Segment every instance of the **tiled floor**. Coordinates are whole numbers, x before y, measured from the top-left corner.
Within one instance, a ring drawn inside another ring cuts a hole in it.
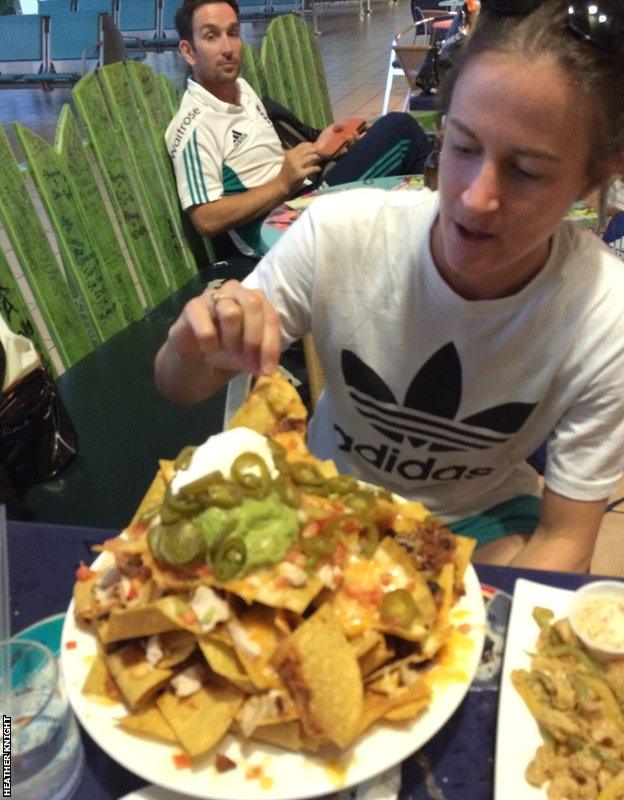
[[[410,23],[409,0],[399,0],[395,3],[384,0],[372,0],[372,15],[363,19],[358,16],[359,3],[355,0],[334,0],[321,7],[319,26],[322,32],[319,41],[323,56],[335,120],[355,115],[371,120],[381,113],[391,42],[394,35]],[[70,89],[57,89],[50,93],[37,90],[0,90],[0,118],[14,146],[10,123],[18,120],[50,142],[54,139],[56,119],[63,104],[71,101]],[[611,498],[616,503],[604,520],[592,564],[592,571],[603,574],[624,576],[624,548],[621,543],[624,532],[624,480]],[[155,70],[165,73],[181,86],[185,67],[176,52],[149,55],[148,62]],[[256,45],[265,31],[265,22],[243,25],[243,38]],[[401,108],[406,87],[402,79],[395,78],[390,106],[391,110]],[[0,245],[7,248],[4,239]]]

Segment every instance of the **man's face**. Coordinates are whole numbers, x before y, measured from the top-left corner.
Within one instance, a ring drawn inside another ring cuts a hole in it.
[[[193,41],[181,40],[180,45],[180,52],[192,69],[196,81],[209,91],[218,96],[220,88],[234,83],[240,73],[242,49],[239,25],[235,12],[228,4],[216,2],[204,4],[196,9],[193,16]]]

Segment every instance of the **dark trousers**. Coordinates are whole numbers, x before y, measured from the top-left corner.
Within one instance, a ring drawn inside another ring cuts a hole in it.
[[[425,161],[434,145],[415,119],[410,114],[399,112],[391,112],[382,117],[331,167],[323,175],[324,182],[328,185],[335,185],[363,179],[397,175],[422,174]]]

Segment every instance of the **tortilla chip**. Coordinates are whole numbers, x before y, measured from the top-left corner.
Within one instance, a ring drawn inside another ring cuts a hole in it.
[[[277,371],[270,376],[260,376],[256,381],[250,393],[230,421],[228,428],[233,428],[241,426],[249,428],[267,436],[272,436],[280,431],[289,430],[305,430],[307,418],[307,410],[296,390],[280,372]]]
[[[358,662],[330,607],[326,603],[280,644],[276,653],[275,662],[278,672],[290,691],[298,711],[305,732],[315,740],[332,742],[341,747],[351,740],[361,717],[363,702],[363,686]]]
[[[319,593],[323,586],[319,579],[312,577],[308,579],[305,585],[298,587],[282,584],[281,575],[276,565],[263,568],[256,569],[251,573],[239,579],[231,580],[218,585],[243,599],[249,604],[253,602],[258,602],[271,607],[284,608],[300,614],[307,608],[315,596]]]
[[[412,559],[403,547],[390,537],[385,537],[380,543],[371,559],[364,557],[352,557],[345,569],[341,586],[329,594],[328,599],[346,635],[353,636],[371,628],[398,636],[409,641],[423,641],[435,623],[437,608],[430,589],[423,574],[417,570]],[[416,611],[413,621],[406,627],[390,624],[381,619],[378,603],[370,603],[369,596],[382,591],[390,591],[397,588],[405,588],[410,592],[414,600]],[[389,575],[393,576],[394,582],[386,587],[383,580]]]
[[[431,701],[431,691],[429,687],[423,680],[415,682],[412,686],[404,687],[391,696],[371,691],[365,693],[363,713],[360,722],[358,736],[364,732],[376,721],[381,718],[392,719],[396,721],[411,719],[417,716],[428,707]]]
[[[156,706],[150,706],[150,707],[123,717],[118,721],[121,728],[130,733],[171,743],[178,743],[178,739],[172,729]]]
[[[165,685],[173,674],[171,670],[154,667],[147,662],[143,648],[137,642],[132,642],[110,654],[104,653],[103,657],[107,668],[129,706],[134,711],[144,707],[161,687]]]
[[[160,695],[156,702],[161,713],[174,732],[185,751],[193,758],[203,755],[219,742],[228,730],[244,698],[243,693],[230,684],[217,684],[203,685],[201,690],[185,698],[178,698],[171,692],[167,691]]]
[[[108,670],[102,656],[99,654],[94,658],[82,688],[82,693],[87,696],[100,702],[109,703],[116,703],[122,700],[122,696],[114,680]]]
[[[276,622],[276,613],[275,609],[255,604],[238,615],[238,621],[254,644],[260,648],[260,654],[253,658],[234,638],[232,643],[240,661],[256,689],[262,690],[274,688],[283,688],[283,684],[271,662],[272,657],[280,640],[283,636]]]
[[[477,543],[475,539],[455,534],[455,547],[453,560],[455,565],[454,584],[454,594],[457,599],[464,594],[464,576],[471,559]]]
[[[257,688],[248,676],[237,655],[234,647],[206,636],[198,639],[200,649],[212,671],[228,680],[242,691],[248,694],[255,692]]]
[[[311,752],[316,752],[319,747],[319,743],[304,733],[300,721],[287,721],[275,724],[267,725],[259,725],[252,734],[250,738],[254,739],[289,750],[299,752],[303,750]]]
[[[107,644],[123,640],[149,636],[173,630],[180,627],[167,616],[162,611],[157,605],[146,605],[140,606],[111,610],[107,622],[99,627],[98,633],[102,642]]]
[[[394,656],[394,650],[388,647],[385,638],[379,633],[379,639],[372,649],[365,653],[358,659],[362,676],[365,677],[372,673]]]
[[[173,471],[173,462],[163,461],[159,461],[159,469],[156,475],[140,503],[128,527],[131,528],[136,523],[140,521],[143,515],[147,514],[162,504],[167,486],[170,482]]]
[[[160,642],[164,655],[157,665],[164,669],[171,668],[180,664],[186,660],[193,652],[197,645],[196,637],[192,634],[183,630],[172,630],[159,634]]]

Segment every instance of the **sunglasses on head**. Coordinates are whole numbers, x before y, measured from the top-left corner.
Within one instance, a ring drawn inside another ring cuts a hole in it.
[[[568,7],[568,25],[574,33],[608,53],[624,53],[624,2],[620,0],[570,0]],[[541,4],[543,0],[481,0],[481,9],[503,16],[526,16]]]

